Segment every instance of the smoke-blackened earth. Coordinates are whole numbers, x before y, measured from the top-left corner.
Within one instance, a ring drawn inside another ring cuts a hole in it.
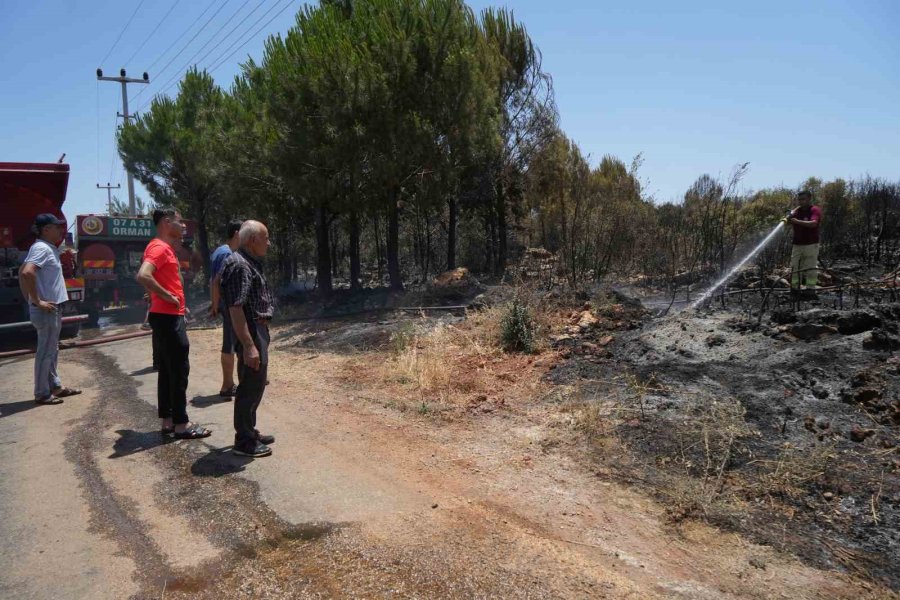
[[[898,327],[900,304],[873,304],[869,308],[843,311],[817,308],[798,312],[783,310],[750,318],[731,312],[685,312],[653,320],[647,319],[604,344],[604,355],[579,351],[579,344],[595,347],[596,338],[608,337],[601,318],[596,328],[571,341],[573,357],[552,372],[557,383],[579,383],[585,395],[609,409],[609,423],[626,449],[624,456],[598,450],[597,459],[622,478],[652,486],[670,502],[673,520],[693,515],[749,534],[758,541],[791,551],[817,565],[841,567],[900,588],[900,367]]]

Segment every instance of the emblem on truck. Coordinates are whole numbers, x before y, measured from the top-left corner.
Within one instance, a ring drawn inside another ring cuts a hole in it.
[[[103,229],[103,222],[98,218],[94,216],[87,216],[82,222],[82,231],[88,235],[97,235],[101,233]]]

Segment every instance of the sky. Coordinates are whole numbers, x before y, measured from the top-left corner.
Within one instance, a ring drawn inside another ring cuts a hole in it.
[[[544,68],[552,77],[562,128],[595,165],[607,153],[629,162],[642,153],[640,179],[656,202],[679,200],[694,180],[703,173],[726,179],[736,164],[750,162],[749,172],[742,182],[744,191],[780,185],[795,187],[811,175],[827,179],[865,175],[900,180],[900,2],[893,0],[735,1],[668,1],[536,0],[469,1],[473,10],[506,5],[524,25],[542,53]],[[72,168],[65,211],[70,220],[76,214],[105,212],[107,193],[95,184],[121,184],[120,198],[127,198],[124,173],[113,144],[121,107],[121,85],[95,79],[98,66],[111,76],[124,67],[133,78],[148,70],[151,83],[128,86],[130,111],[140,110],[155,93],[176,94],[178,78],[191,63],[211,69],[218,82],[227,88],[248,56],[260,58],[267,35],[287,31],[302,3],[295,0],[2,0],[0,47],[0,161],[55,162],[63,152]],[[137,183],[138,195],[148,196]]]

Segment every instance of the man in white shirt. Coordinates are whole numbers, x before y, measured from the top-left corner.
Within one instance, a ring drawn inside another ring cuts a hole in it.
[[[34,375],[35,379],[34,396],[36,403],[47,405],[61,404],[64,397],[80,394],[80,390],[71,389],[63,386],[57,372],[58,345],[62,324],[62,304],[68,300],[58,247],[65,234],[65,222],[46,212],[36,217],[34,227],[37,238],[28,253],[19,272],[20,287],[29,307],[30,319],[37,332],[38,340],[35,356]]]

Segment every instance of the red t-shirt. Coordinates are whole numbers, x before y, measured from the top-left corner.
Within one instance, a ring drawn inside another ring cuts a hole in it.
[[[793,213],[793,217],[803,221],[815,221],[816,227],[806,227],[798,225],[793,225],[793,245],[810,245],[819,243],[819,225],[821,221],[821,211],[818,206],[812,205],[805,208],[801,206],[796,209]]]
[[[151,292],[151,301],[150,312],[167,314],[184,315],[185,298],[178,260],[171,245],[155,237],[147,246],[144,253],[143,260],[153,265],[155,269],[153,276],[160,285],[179,299],[180,303],[178,307],[160,297],[155,293]]]

